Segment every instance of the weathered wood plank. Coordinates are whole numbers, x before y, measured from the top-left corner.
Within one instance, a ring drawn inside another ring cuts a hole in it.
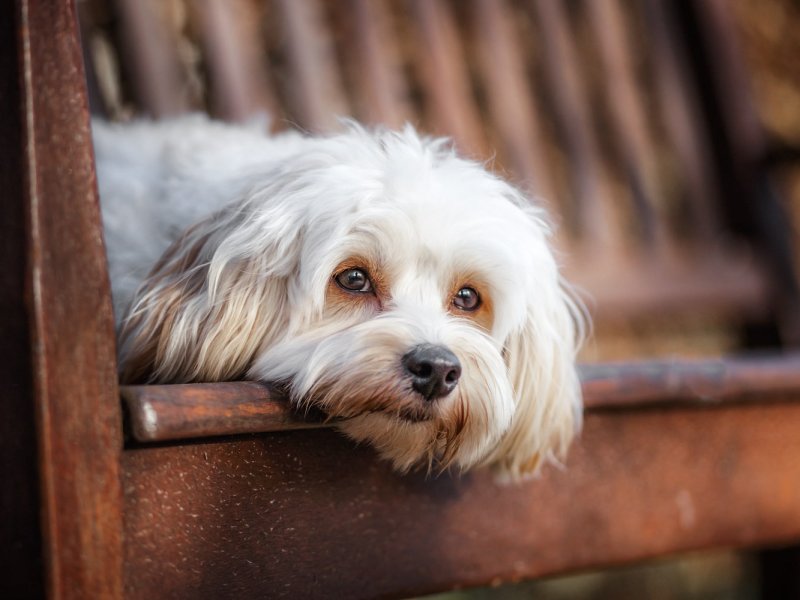
[[[665,258],[640,255],[614,256],[622,260],[596,264],[584,256],[577,255],[565,268],[567,279],[577,285],[579,290],[588,290],[588,301],[592,308],[593,318],[597,323],[632,322],[644,322],[656,315],[663,319],[686,317],[739,320],[767,318],[769,310],[770,287],[768,279],[751,255],[741,252],[724,253],[716,249],[708,249],[703,256],[692,255],[679,259],[675,256]]]
[[[424,95],[423,105],[428,125],[434,132],[451,136],[462,153],[477,158],[491,156],[481,123],[480,116],[472,91],[462,42],[450,6],[439,0],[406,0],[410,23],[415,33],[415,44],[411,49],[412,61]]]
[[[762,356],[709,360],[688,360],[672,359],[653,361],[610,364],[584,365],[581,370],[587,408],[593,410],[642,407],[646,405],[665,404],[701,405],[755,401],[761,403],[772,400],[793,397],[800,399],[800,352],[784,355]]]
[[[262,16],[254,3],[247,0],[192,0],[187,5],[192,23],[197,27],[206,63],[209,80],[208,87],[209,105],[214,116],[229,121],[245,121],[256,116],[266,116],[275,121],[280,115],[276,94],[267,75],[264,57],[266,50],[262,34],[263,27]]]
[[[132,438],[139,442],[148,442],[185,439],[200,437],[303,429],[319,426],[320,419],[305,419],[303,415],[296,415],[272,388],[255,382],[232,383],[123,386],[120,392],[128,412]]]
[[[191,106],[181,68],[174,32],[170,30],[165,19],[158,14],[159,4],[151,0],[111,0],[111,4],[119,18],[119,32],[124,63],[128,68],[127,76],[135,98],[141,109],[152,117],[161,118],[178,115],[196,107]]]
[[[272,0],[269,4],[279,29],[270,32],[278,38],[273,42],[282,47],[285,53],[290,72],[287,82],[287,96],[289,105],[285,107],[288,113],[295,118],[300,126],[312,132],[319,133],[335,131],[341,127],[338,118],[351,114],[343,87],[328,24],[325,19],[324,6],[317,0]]]
[[[3,199],[24,216],[13,241],[24,254],[25,282],[15,293],[25,299],[31,368],[14,376],[28,389],[36,432],[43,562],[40,577],[49,598],[116,598],[122,594],[121,492],[118,460],[122,450],[121,413],[114,358],[115,350],[112,310],[101,232],[89,129],[89,117],[74,3],[61,0],[19,1],[15,20],[21,105],[12,113],[22,124],[21,146],[13,149],[19,155],[17,176],[22,183],[14,194]]]
[[[0,3],[0,141],[0,187],[4,197],[0,204],[0,381],[4,382],[2,397],[3,414],[0,422],[0,545],[4,550],[0,566],[0,598],[41,597],[44,593],[41,528],[38,506],[39,495],[33,381],[31,375],[31,356],[30,321],[24,293],[26,285],[26,240],[23,172],[24,158],[22,154],[23,123],[20,117],[22,93],[20,86],[22,68],[17,30],[18,6],[12,2]]]
[[[662,195],[656,185],[657,180],[655,164],[656,150],[645,111],[645,104],[635,80],[633,62],[635,55],[630,39],[631,32],[624,21],[626,17],[621,3],[615,0],[603,2],[590,2],[586,4],[587,12],[597,45],[597,50],[607,82],[603,89],[613,131],[612,135],[622,159],[632,198],[632,208],[636,215],[636,221],[641,229],[639,235],[643,250],[657,254],[668,251],[673,240],[667,236]]]
[[[541,113],[537,96],[533,94],[526,76],[525,56],[513,22],[514,16],[507,3],[501,0],[476,0],[471,3],[472,25],[477,67],[487,101],[488,116],[499,137],[511,169],[522,182],[539,197],[555,202],[557,198],[556,190],[552,180],[552,167],[547,163],[544,137],[540,121]]]
[[[563,131],[565,148],[572,171],[571,181],[572,203],[565,216],[577,231],[579,238],[579,248],[590,254],[596,263],[598,257],[605,257],[622,236],[611,208],[612,195],[603,173],[600,146],[592,122],[593,100],[588,91],[588,83],[582,76],[575,36],[571,33],[566,4],[544,0],[534,0],[531,4],[541,37],[543,74],[546,85],[545,92],[551,96],[553,114]]]
[[[754,400],[763,401],[792,394],[800,395],[800,353],[781,356],[686,361],[677,359],[658,361],[583,365],[581,371],[586,409],[633,408],[656,404],[680,404],[697,405]],[[122,386],[122,397],[128,411],[132,436],[135,441],[144,443],[192,438],[312,428],[325,425],[319,415],[297,415],[277,391],[265,385],[253,382],[140,386]]]
[[[126,594],[131,598],[263,597],[346,598],[401,597],[453,588],[519,580],[710,547],[751,547],[800,539],[800,401],[689,408],[654,407],[636,411],[590,411],[582,434],[563,469],[548,468],[539,479],[519,486],[498,486],[487,472],[460,477],[394,474],[368,447],[357,447],[334,432],[323,430],[273,434],[229,442],[139,448],[124,453],[123,466],[126,503]]]
[[[404,73],[398,38],[393,25],[388,3],[376,2],[369,0],[348,0],[336,4],[339,10],[330,11],[339,29],[338,36],[343,49],[342,66],[352,89],[355,115],[362,123],[381,124],[393,128],[402,128],[406,122],[415,122],[418,118],[413,114],[408,86]]]

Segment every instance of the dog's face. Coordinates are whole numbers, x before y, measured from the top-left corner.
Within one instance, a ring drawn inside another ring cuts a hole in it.
[[[312,150],[280,162],[253,179],[251,191],[224,211],[192,228],[168,251],[141,290],[121,334],[122,375],[129,380],[172,381],[208,381],[244,377],[286,384],[298,406],[310,405],[337,419],[339,428],[355,439],[368,441],[401,471],[416,465],[465,468],[488,461],[514,477],[535,470],[541,459],[563,453],[580,422],[580,392],[575,372],[576,318],[574,306],[561,287],[541,213],[509,186],[474,163],[457,158],[439,142],[422,141],[410,130],[400,134],[369,134],[356,129],[344,135],[319,141]]]

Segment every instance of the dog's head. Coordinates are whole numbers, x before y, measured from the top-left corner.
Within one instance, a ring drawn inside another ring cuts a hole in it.
[[[368,133],[354,126],[348,133],[319,141],[254,175],[248,194],[222,211],[192,227],[167,251],[139,292],[121,331],[121,370],[125,381],[213,381],[245,377],[286,384],[298,406],[311,405],[338,419],[339,427],[352,438],[370,442],[401,471],[416,465],[466,467],[490,462],[512,477],[534,471],[542,459],[562,455],[580,424],[581,402],[574,361],[582,321],[562,283],[548,243],[548,229],[541,213],[513,188],[475,163],[458,158],[442,141],[420,139],[413,131]]]

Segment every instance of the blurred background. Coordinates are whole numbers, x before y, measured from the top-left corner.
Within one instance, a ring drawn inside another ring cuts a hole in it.
[[[273,131],[295,127],[317,133],[337,129],[339,115],[396,127],[408,121],[427,133],[452,136],[460,151],[481,161],[541,198],[555,216],[563,262],[571,280],[582,289],[595,319],[596,335],[585,351],[585,360],[622,359],[666,354],[707,355],[755,345],[772,345],[800,338],[797,315],[796,254],[789,246],[800,212],[800,171],[796,162],[800,137],[800,42],[793,33],[800,22],[800,7],[793,0],[611,0],[600,2],[569,0],[338,0],[85,0],[79,3],[94,111],[118,120],[144,114],[157,118],[202,109],[219,118],[239,121],[268,114]]]
[[[661,356],[699,357],[763,349],[779,350],[800,345],[800,242],[800,17],[800,2],[788,0],[78,0],[92,112],[120,121],[140,116],[165,117],[199,110],[232,122],[267,117],[273,131],[294,128],[323,133],[338,129],[340,115],[397,128],[407,121],[426,133],[450,136],[460,152],[479,160],[539,198],[553,213],[561,262],[593,314],[594,335],[583,351],[583,361],[630,360]],[[758,598],[761,560],[753,555],[718,553],[606,573],[472,592],[474,598]]]

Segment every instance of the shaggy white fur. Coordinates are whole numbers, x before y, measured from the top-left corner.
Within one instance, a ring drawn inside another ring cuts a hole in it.
[[[581,422],[581,395],[574,362],[584,320],[562,284],[549,244],[544,213],[514,188],[473,162],[457,157],[446,141],[420,137],[410,126],[401,132],[369,131],[350,123],[345,133],[319,138],[293,133],[270,137],[255,128],[224,125],[193,115],[163,123],[94,124],[96,158],[119,339],[120,376],[127,382],[186,382],[249,378],[286,384],[294,403],[314,406],[339,419],[337,427],[356,440],[368,441],[400,471],[416,466],[466,468],[487,462],[513,478],[536,471],[542,460],[563,455]]]

